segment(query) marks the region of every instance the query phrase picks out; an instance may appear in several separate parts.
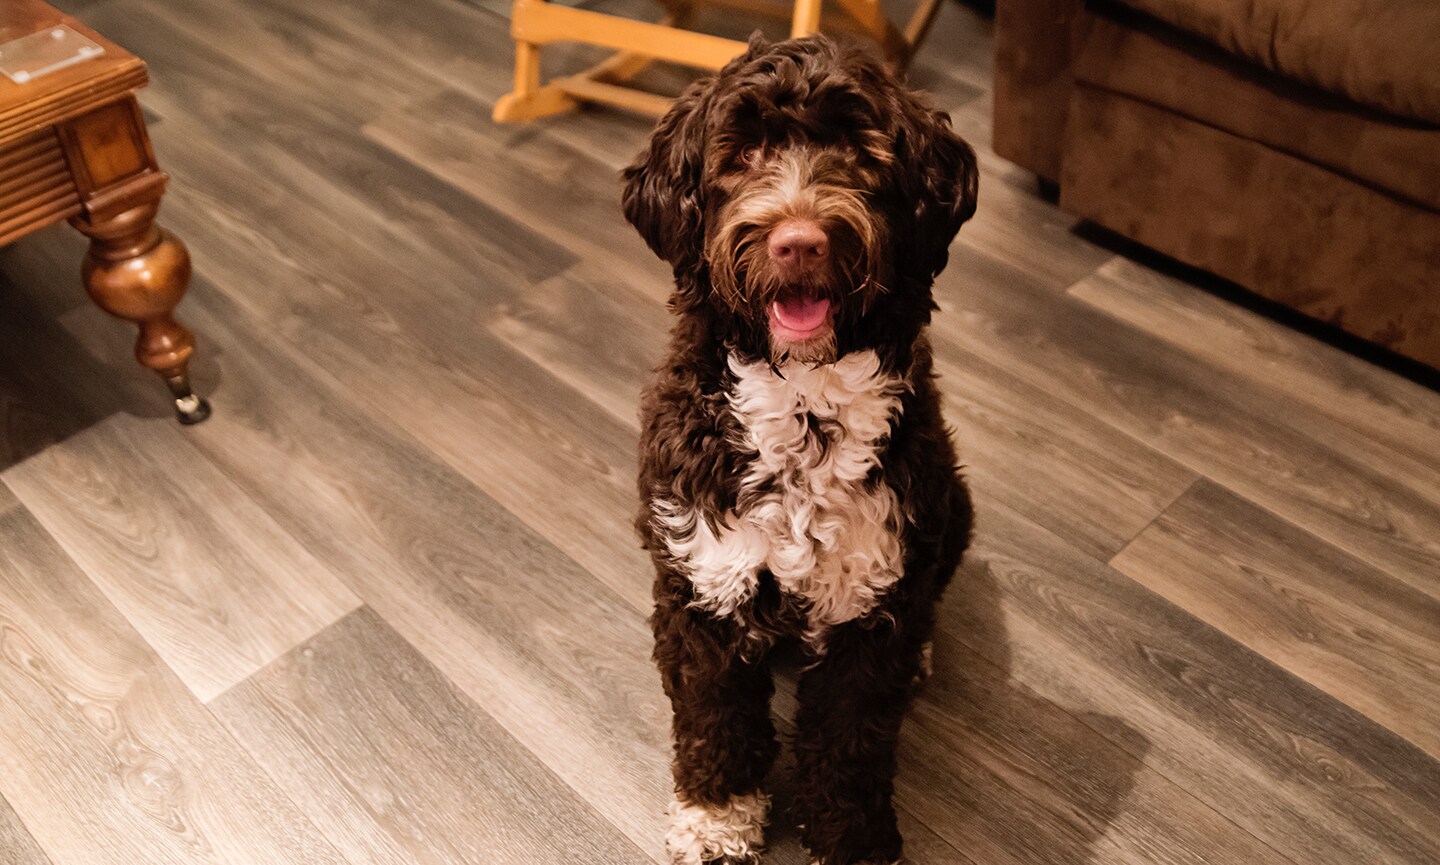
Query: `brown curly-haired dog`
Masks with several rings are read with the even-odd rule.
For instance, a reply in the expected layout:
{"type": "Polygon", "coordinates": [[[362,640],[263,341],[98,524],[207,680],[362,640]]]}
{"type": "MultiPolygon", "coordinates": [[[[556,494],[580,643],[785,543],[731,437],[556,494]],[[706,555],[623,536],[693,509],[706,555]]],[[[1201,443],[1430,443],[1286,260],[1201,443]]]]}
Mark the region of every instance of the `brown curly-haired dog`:
{"type": "Polygon", "coordinates": [[[814,37],[770,45],[756,38],[745,55],[688,89],[659,123],[644,154],[625,171],[624,211],[653,250],[675,268],[674,327],[666,361],[643,395],[639,532],[656,565],[655,654],[674,713],[676,799],[667,844],[676,865],[757,863],[769,801],[761,786],[776,753],[767,652],[780,640],[798,636],[810,660],[798,686],[795,807],[805,843],[821,865],[895,862],[902,854],[891,798],[897,736],[914,681],[924,673],[937,602],[968,541],[973,514],[940,409],[925,330],[933,309],[931,283],[947,261],[949,243],[976,206],[975,154],[937,113],[867,55],[814,37]]]}

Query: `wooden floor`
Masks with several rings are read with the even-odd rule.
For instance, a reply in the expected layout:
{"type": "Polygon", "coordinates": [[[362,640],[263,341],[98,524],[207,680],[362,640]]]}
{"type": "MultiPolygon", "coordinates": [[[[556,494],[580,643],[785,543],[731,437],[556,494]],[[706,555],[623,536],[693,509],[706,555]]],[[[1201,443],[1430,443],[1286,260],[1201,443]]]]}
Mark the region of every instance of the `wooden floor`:
{"type": "MultiPolygon", "coordinates": [[[[668,783],[667,709],[648,655],[648,567],[631,534],[636,394],[666,330],[667,273],[619,217],[617,171],[643,142],[646,121],[596,110],[517,129],[489,123],[490,107],[510,81],[504,4],[487,0],[70,0],[65,6],[150,61],[154,84],[144,95],[160,160],[175,177],[161,219],[191,245],[198,276],[183,313],[202,338],[198,377],[217,414],[196,429],[174,424],[159,386],[130,361],[130,332],[89,306],[76,277],[81,239],[62,226],[0,251],[0,857],[6,865],[659,863],[668,783]]],[[[904,729],[898,798],[912,863],[981,865],[1382,865],[1440,864],[1440,395],[1107,249],[1035,193],[1032,178],[989,152],[990,24],[948,3],[915,71],[983,155],[982,203],[939,283],[936,338],[948,407],[980,503],[977,543],[944,606],[935,676],[904,729]]],[[[780,813],[769,863],[803,863],[793,824],[780,813]]],[[[793,674],[784,675],[776,711],[793,705],[793,674]]],[[[581,63],[583,52],[560,52],[557,70],[581,63]]]]}

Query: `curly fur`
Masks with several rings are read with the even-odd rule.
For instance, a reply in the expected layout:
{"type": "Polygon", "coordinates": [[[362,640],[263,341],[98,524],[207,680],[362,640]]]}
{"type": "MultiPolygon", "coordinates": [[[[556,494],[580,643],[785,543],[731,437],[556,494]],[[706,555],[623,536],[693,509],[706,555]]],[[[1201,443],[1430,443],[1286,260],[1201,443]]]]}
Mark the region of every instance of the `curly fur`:
{"type": "Polygon", "coordinates": [[[742,604],[754,596],[762,569],[767,569],[783,591],[806,601],[810,642],[819,648],[825,628],[868,614],[888,587],[899,578],[902,565],[898,505],[892,489],[868,482],[878,463],[879,451],[899,410],[903,381],[881,371],[875,351],[851,353],[834,363],[814,366],[790,360],[775,369],[765,362],[745,363],[732,356],[729,366],[735,380],[728,400],[746,435],[734,445],[754,456],[740,484],[737,505],[712,526],[695,511],[659,497],[650,504],[676,567],[687,573],[696,593],[695,605],[721,615],[737,615],[742,604]]]}
{"type": "Polygon", "coordinates": [[[673,709],[677,802],[668,845],[677,862],[744,862],[759,847],[760,822],[736,817],[735,803],[757,795],[778,748],[770,715],[769,650],[781,640],[803,638],[810,660],[798,688],[795,811],[805,842],[820,865],[892,862],[903,852],[891,801],[896,739],[913,684],[925,674],[935,606],[969,539],[972,508],[941,413],[925,331],[934,307],[930,289],[959,227],[974,211],[978,185],[974,154],[937,113],[869,56],[814,37],[771,45],[759,40],[717,75],[691,86],[658,125],[645,152],[625,172],[624,211],[655,253],[674,267],[674,321],[668,356],[643,394],[639,533],[656,566],[655,655],[673,709]],[[822,264],[799,275],[775,266],[765,248],[768,233],[790,218],[823,226],[832,251],[822,264]],[[772,333],[765,310],[786,291],[828,299],[832,325],[821,338],[795,345],[772,333]],[[745,838],[744,852],[700,840],[733,829],[745,838]]]}
{"type": "Polygon", "coordinates": [[[759,853],[763,850],[763,830],[767,820],[771,800],[763,792],[735,795],[722,806],[693,805],[677,798],[671,805],[669,812],[671,824],[665,840],[673,865],[701,865],[705,863],[722,861],[736,865],[758,862],[759,853]]]}

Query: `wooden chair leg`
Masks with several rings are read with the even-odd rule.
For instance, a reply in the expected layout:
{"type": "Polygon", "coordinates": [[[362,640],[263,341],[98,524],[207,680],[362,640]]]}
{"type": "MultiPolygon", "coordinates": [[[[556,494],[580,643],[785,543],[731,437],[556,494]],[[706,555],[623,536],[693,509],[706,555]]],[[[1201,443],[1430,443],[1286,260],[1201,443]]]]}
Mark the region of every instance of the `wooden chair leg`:
{"type": "Polygon", "coordinates": [[[180,240],[154,223],[159,201],[142,204],[96,224],[77,216],[71,224],[92,240],[82,270],[86,291],[102,310],[139,326],[135,355],[140,363],[163,377],[173,395],[179,420],[187,425],[201,422],[211,414],[208,402],[193,392],[188,375],[188,363],[196,345],[192,333],[177,322],[172,313],[188,289],[191,267],[187,249],[180,240]]]}
{"type": "Polygon", "coordinates": [[[815,34],[819,29],[822,0],[795,0],[791,34],[791,38],[800,38],[815,34]]]}
{"type": "Polygon", "coordinates": [[[926,38],[937,16],[942,0],[922,0],[905,27],[904,39],[909,51],[902,66],[908,66],[914,55],[926,38]]]}
{"type": "MultiPolygon", "coordinates": [[[[550,115],[567,111],[577,107],[578,102],[556,86],[540,84],[540,46],[534,43],[516,40],[516,52],[514,90],[499,99],[491,115],[496,122],[523,122],[550,115]]],[[[517,3],[517,15],[521,4],[517,3]]]]}

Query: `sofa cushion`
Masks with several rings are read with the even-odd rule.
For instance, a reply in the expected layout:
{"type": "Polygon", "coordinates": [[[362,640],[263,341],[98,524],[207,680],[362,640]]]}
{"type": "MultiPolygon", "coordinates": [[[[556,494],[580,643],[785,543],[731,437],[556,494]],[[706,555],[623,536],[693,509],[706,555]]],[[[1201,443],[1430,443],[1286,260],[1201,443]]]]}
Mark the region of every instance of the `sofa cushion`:
{"type": "Polygon", "coordinates": [[[1284,75],[1400,116],[1440,124],[1440,0],[1121,0],[1125,5],[1205,39],[1232,53],[1284,75]]]}
{"type": "Polygon", "coordinates": [[[1168,110],[1245,139],[1288,153],[1436,212],[1440,212],[1440,129],[1422,122],[1398,120],[1390,115],[1279,77],[1172,28],[1133,16],[1114,17],[1088,12],[1081,15],[1072,52],[1073,79],[1168,110]]]}

